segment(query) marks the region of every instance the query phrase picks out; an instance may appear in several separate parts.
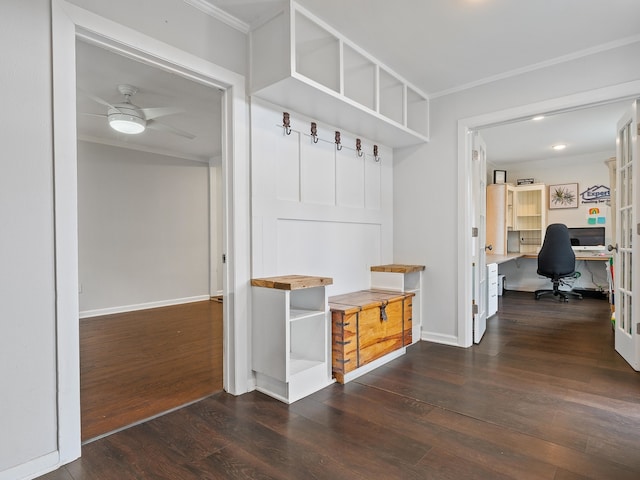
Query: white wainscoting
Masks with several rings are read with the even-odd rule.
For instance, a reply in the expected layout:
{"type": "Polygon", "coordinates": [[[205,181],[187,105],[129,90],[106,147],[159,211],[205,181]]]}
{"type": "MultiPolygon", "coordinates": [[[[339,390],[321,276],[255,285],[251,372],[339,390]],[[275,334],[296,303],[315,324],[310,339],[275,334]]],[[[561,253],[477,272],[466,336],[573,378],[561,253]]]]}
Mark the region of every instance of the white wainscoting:
{"type": "Polygon", "coordinates": [[[254,277],[291,274],[319,275],[333,277],[334,285],[328,290],[331,295],[370,287],[370,265],[392,262],[393,254],[392,189],[393,181],[392,149],[378,144],[379,158],[372,156],[375,141],[351,132],[341,131],[341,150],[335,145],[335,132],[340,127],[317,124],[317,143],[310,134],[312,119],[290,111],[291,132],[287,135],[282,127],[283,109],[258,99],[252,99],[252,268],[254,277]],[[356,150],[356,137],[361,139],[362,148],[360,155],[356,150]]]}

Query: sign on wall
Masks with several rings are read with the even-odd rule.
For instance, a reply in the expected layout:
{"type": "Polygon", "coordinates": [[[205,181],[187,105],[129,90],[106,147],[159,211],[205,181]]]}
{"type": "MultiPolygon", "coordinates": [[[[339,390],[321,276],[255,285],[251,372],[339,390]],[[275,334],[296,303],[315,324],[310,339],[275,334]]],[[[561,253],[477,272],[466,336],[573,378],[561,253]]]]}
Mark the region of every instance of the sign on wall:
{"type": "Polygon", "coordinates": [[[582,204],[597,203],[610,203],[610,188],[603,185],[595,185],[588,188],[580,194],[582,204]]]}

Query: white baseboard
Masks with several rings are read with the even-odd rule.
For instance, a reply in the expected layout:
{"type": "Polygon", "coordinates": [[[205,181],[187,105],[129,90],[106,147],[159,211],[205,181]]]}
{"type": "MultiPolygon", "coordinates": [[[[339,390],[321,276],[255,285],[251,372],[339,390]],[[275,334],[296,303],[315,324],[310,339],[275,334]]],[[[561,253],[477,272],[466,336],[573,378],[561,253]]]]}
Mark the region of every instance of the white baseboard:
{"type": "Polygon", "coordinates": [[[430,332],[422,331],[421,340],[426,341],[442,344],[453,346],[460,346],[458,342],[458,337],[451,335],[446,335],[430,332]]]}
{"type": "Polygon", "coordinates": [[[55,470],[60,467],[59,460],[59,455],[58,450],[6,470],[0,472],[0,480],[30,480],[55,470]]]}
{"type": "Polygon", "coordinates": [[[210,299],[210,295],[201,295],[199,296],[189,297],[152,302],[140,304],[120,306],[91,310],[87,310],[79,312],[79,318],[81,319],[104,315],[128,312],[155,308],[190,303],[208,300],[210,299]]]}

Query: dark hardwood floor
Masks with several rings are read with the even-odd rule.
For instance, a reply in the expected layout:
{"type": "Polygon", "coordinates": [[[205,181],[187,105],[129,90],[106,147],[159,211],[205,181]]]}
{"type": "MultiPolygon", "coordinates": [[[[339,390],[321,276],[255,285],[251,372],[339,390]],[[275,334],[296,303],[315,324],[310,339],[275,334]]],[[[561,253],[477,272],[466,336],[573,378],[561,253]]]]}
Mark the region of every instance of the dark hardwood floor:
{"type": "Polygon", "coordinates": [[[80,324],[81,414],[82,440],[86,441],[205,397],[222,390],[222,302],[212,300],[83,319],[80,324]]]}
{"type": "Polygon", "coordinates": [[[540,479],[570,480],[585,479],[638,480],[640,476],[640,374],[633,371],[614,351],[608,302],[590,298],[562,303],[550,297],[535,301],[532,293],[510,292],[500,299],[500,313],[488,320],[488,330],[480,345],[465,349],[424,342],[411,346],[406,355],[344,386],[335,384],[289,406],[256,392],[234,397],[223,392],[166,415],[85,445],[82,458],[41,478],[46,480],[207,479],[540,479]]]}

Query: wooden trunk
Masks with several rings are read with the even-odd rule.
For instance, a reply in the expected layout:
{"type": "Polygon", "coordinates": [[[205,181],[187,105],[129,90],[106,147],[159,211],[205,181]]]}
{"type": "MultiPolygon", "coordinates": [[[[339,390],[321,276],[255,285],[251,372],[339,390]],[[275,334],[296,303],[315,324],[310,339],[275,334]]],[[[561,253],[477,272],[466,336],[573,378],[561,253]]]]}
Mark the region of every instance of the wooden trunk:
{"type": "Polygon", "coordinates": [[[334,377],[341,383],[345,383],[345,375],[358,369],[388,354],[401,349],[412,343],[412,299],[415,294],[378,290],[365,290],[328,298],[332,319],[332,366],[334,377]]]}

